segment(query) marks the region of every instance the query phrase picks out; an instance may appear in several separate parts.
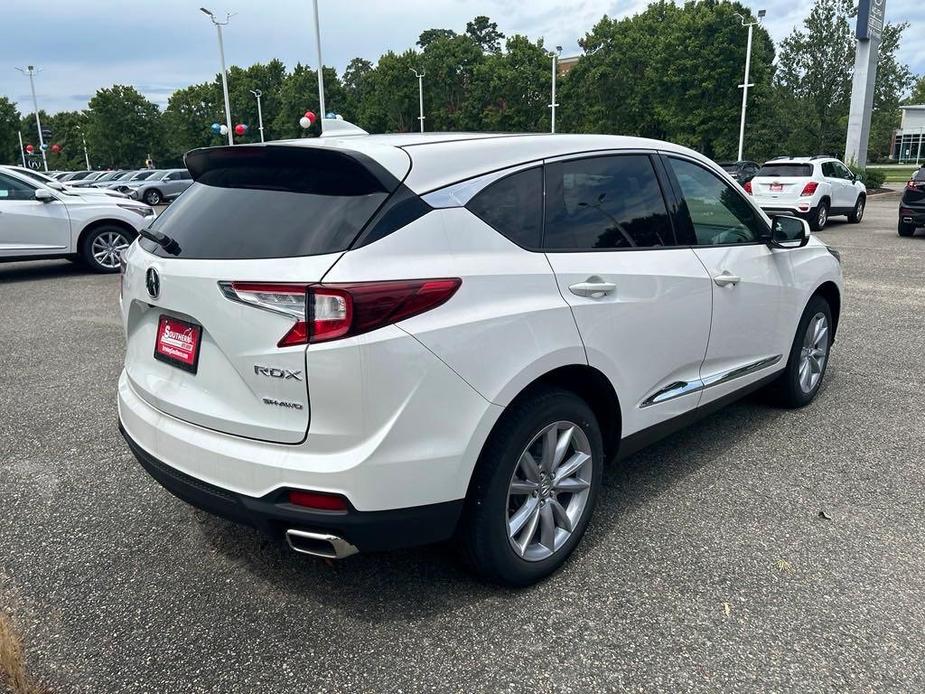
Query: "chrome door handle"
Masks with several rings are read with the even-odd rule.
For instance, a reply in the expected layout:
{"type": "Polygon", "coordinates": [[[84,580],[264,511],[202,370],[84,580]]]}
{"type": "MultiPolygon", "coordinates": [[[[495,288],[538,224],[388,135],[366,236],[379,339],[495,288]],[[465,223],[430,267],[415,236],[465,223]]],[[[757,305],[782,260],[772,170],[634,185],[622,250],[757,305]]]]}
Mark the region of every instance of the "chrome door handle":
{"type": "Polygon", "coordinates": [[[584,282],[577,283],[569,286],[569,289],[574,295],[591,298],[600,298],[613,293],[616,289],[616,284],[604,281],[597,277],[592,277],[584,282]]]}
{"type": "Polygon", "coordinates": [[[727,271],[723,271],[720,275],[714,276],[713,280],[716,285],[722,287],[729,285],[733,285],[734,286],[741,281],[741,277],[733,275],[727,271]]]}

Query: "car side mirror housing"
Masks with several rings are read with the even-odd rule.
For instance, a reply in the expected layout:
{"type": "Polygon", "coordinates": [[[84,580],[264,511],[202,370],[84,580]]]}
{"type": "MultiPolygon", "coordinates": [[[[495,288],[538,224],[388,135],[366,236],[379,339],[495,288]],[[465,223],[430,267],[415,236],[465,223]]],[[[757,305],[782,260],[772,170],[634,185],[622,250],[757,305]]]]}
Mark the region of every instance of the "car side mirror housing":
{"type": "Polygon", "coordinates": [[[50,190],[44,188],[40,188],[35,190],[34,196],[35,200],[45,203],[53,201],[57,199],[50,190]]]}
{"type": "Polygon", "coordinates": [[[796,217],[780,215],[771,217],[771,226],[763,241],[773,248],[799,248],[805,246],[809,240],[810,231],[808,223],[804,220],[796,217]]]}

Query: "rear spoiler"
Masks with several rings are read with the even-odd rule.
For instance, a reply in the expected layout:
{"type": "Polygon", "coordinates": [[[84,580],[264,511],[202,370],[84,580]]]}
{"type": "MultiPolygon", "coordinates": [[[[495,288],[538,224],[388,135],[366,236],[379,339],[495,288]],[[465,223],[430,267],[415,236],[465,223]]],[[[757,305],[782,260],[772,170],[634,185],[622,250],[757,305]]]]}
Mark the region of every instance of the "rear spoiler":
{"type": "Polygon", "coordinates": [[[219,187],[264,189],[324,195],[353,195],[382,192],[392,193],[401,182],[380,164],[365,154],[347,149],[306,145],[254,144],[193,149],[185,155],[184,162],[194,180],[204,184],[219,187]]]}

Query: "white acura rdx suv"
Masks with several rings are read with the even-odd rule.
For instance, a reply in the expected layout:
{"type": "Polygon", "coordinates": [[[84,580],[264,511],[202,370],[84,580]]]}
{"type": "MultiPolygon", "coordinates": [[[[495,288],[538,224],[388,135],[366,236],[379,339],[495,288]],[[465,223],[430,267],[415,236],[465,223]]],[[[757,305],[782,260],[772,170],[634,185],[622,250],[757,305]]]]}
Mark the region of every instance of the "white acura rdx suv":
{"type": "Polygon", "coordinates": [[[559,567],[580,541],[600,491],[603,466],[759,387],[770,386],[784,406],[801,407],[815,398],[823,378],[841,309],[842,277],[837,253],[809,235],[805,221],[790,217],[767,218],[729,176],[702,155],[668,143],[627,137],[578,135],[487,136],[454,134],[331,138],[194,150],[185,160],[195,182],[125,253],[121,304],[128,348],[118,390],[120,428],[139,462],[161,485],[195,506],[284,538],[295,551],[330,558],[455,538],[469,564],[487,579],[518,586],[536,582],[559,567]]]}

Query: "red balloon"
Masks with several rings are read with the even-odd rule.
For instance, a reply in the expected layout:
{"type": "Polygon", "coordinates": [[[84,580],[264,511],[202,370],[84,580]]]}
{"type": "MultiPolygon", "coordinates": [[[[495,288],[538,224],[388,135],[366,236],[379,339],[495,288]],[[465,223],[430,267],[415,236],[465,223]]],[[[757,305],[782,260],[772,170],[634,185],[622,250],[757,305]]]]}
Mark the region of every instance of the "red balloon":
{"type": "Polygon", "coordinates": [[[307,117],[312,123],[316,120],[316,116],[313,111],[308,111],[305,113],[305,117],[307,117]]]}
{"type": "Polygon", "coordinates": [[[25,148],[26,152],[30,154],[34,152],[34,148],[32,144],[28,144],[25,148]]]}
{"type": "Polygon", "coordinates": [[[245,134],[247,130],[247,126],[243,124],[237,124],[234,129],[235,133],[240,136],[244,135],[245,134]]]}
{"type": "Polygon", "coordinates": [[[62,147],[58,144],[56,143],[51,146],[51,151],[56,154],[60,153],[62,149],[62,147]]]}

